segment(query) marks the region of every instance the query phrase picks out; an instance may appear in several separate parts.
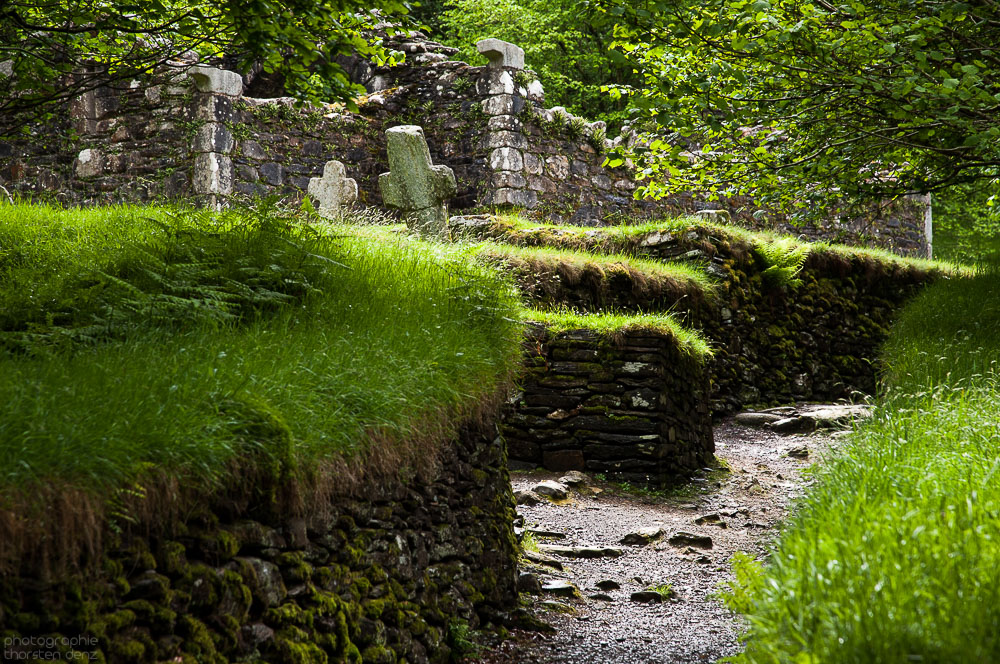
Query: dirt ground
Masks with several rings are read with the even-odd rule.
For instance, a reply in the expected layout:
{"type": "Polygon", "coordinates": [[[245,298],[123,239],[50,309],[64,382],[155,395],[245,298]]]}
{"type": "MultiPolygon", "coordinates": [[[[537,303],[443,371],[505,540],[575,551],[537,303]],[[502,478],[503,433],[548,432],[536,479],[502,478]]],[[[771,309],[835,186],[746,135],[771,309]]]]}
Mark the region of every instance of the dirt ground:
{"type": "MultiPolygon", "coordinates": [[[[532,534],[542,550],[549,544],[616,548],[621,556],[583,559],[552,555],[563,567],[562,571],[523,560],[522,572],[533,572],[541,582],[569,581],[581,591],[577,599],[544,592],[538,595],[521,594],[530,612],[556,629],[553,634],[514,630],[510,638],[482,653],[478,660],[484,664],[537,663],[670,663],[709,662],[740,652],[738,620],[713,596],[723,582],[732,578],[727,561],[738,550],[762,558],[788,513],[789,506],[809,483],[802,473],[828,449],[834,437],[826,434],[782,435],[763,429],[742,426],[730,420],[719,424],[715,430],[716,454],[724,469],[706,472],[682,489],[671,494],[639,491],[589,476],[589,481],[574,488],[564,502],[517,506],[525,528],[562,534],[562,539],[532,534]],[[658,604],[632,601],[631,593],[669,584],[674,596],[658,604]],[[653,543],[641,545],[620,544],[626,534],[659,525],[665,534],[653,543]],[[711,548],[668,542],[677,531],[711,537],[711,548]],[[600,581],[620,584],[620,588],[608,590],[597,588],[600,581]]],[[[557,480],[562,473],[512,472],[514,491],[529,489],[543,480],[557,480]]]]}

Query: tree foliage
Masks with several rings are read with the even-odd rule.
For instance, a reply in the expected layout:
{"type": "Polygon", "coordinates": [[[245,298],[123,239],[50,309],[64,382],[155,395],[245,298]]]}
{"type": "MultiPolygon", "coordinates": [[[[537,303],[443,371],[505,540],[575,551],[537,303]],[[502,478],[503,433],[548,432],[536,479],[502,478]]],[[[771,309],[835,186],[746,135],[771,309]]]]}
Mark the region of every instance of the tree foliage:
{"type": "Polygon", "coordinates": [[[374,20],[371,9],[403,14],[408,9],[403,0],[376,0],[362,3],[358,0],[221,0],[9,0],[0,3],[0,119],[0,131],[8,132],[23,124],[24,112],[35,113],[105,83],[140,79],[181,65],[185,55],[193,51],[203,57],[234,55],[245,73],[253,64],[283,75],[287,91],[298,98],[315,101],[349,100],[356,90],[334,59],[337,55],[357,52],[379,60],[388,55],[362,35],[374,20]]]}
{"type": "Polygon", "coordinates": [[[617,47],[633,61],[644,77],[641,86],[617,89],[628,97],[653,129],[647,146],[634,155],[649,183],[646,192],[692,191],[751,194],[762,204],[814,201],[831,197],[848,200],[942,191],[962,183],[996,179],[1000,152],[1000,4],[988,2],[881,0],[656,0],[639,5],[617,0],[595,0],[600,10],[617,23],[617,47]]]}
{"type": "Polygon", "coordinates": [[[497,38],[516,44],[525,50],[527,65],[538,74],[545,88],[547,102],[551,105],[562,105],[573,113],[595,119],[603,119],[614,125],[620,124],[624,116],[624,102],[611,97],[600,89],[605,84],[636,84],[641,80],[633,74],[632,67],[619,52],[609,50],[614,39],[613,24],[597,20],[598,14],[572,0],[448,0],[446,4],[438,1],[434,6],[445,6],[446,10],[436,19],[426,11],[420,11],[419,16],[441,32],[443,40],[460,50],[459,57],[471,63],[481,62],[482,58],[476,51],[475,42],[485,38],[497,38]]]}

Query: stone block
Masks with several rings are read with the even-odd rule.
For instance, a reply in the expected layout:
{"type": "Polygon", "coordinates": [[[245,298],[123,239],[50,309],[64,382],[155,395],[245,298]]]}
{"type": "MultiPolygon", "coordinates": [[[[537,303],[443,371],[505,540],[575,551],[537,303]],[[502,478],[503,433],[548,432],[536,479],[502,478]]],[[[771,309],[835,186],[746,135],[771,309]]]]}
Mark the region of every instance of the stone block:
{"type": "Polygon", "coordinates": [[[580,160],[575,159],[570,162],[569,172],[574,175],[585,176],[589,175],[589,167],[587,163],[580,160]]]}
{"type": "Polygon", "coordinates": [[[227,195],[232,192],[233,176],[233,167],[231,159],[227,156],[216,153],[202,153],[195,156],[192,180],[193,189],[195,194],[210,194],[227,195]]]}
{"type": "Polygon", "coordinates": [[[513,44],[493,38],[477,41],[477,50],[487,58],[489,62],[488,67],[495,69],[500,68],[523,69],[525,64],[523,49],[513,44]]]}
{"type": "Polygon", "coordinates": [[[94,177],[101,174],[104,168],[104,155],[99,149],[83,149],[74,162],[74,172],[77,177],[81,178],[94,177]]]}
{"type": "Polygon", "coordinates": [[[496,148],[507,147],[519,149],[523,149],[528,147],[528,142],[524,135],[520,132],[508,131],[497,131],[488,133],[486,140],[486,148],[496,148]]]}
{"type": "Polygon", "coordinates": [[[548,175],[557,180],[564,180],[568,176],[569,170],[569,160],[564,155],[553,155],[545,159],[545,170],[548,175]]]}
{"type": "Polygon", "coordinates": [[[582,450],[560,450],[558,451],[546,451],[542,453],[542,466],[548,470],[560,472],[585,469],[585,458],[582,450]]]}
{"type": "Polygon", "coordinates": [[[250,159],[261,161],[265,160],[268,156],[262,147],[257,141],[249,140],[241,142],[242,155],[250,159]]]}
{"type": "Polygon", "coordinates": [[[491,183],[494,188],[512,188],[518,189],[526,187],[526,179],[521,173],[508,171],[499,171],[492,174],[491,183]]]}
{"type": "Polygon", "coordinates": [[[218,94],[234,97],[242,96],[243,86],[242,78],[238,73],[213,67],[199,66],[190,67],[187,73],[193,81],[198,91],[205,93],[218,94]]]}
{"type": "Polygon", "coordinates": [[[231,133],[224,124],[218,123],[208,123],[201,126],[198,130],[196,134],[191,147],[193,152],[212,152],[227,153],[231,152],[234,146],[234,140],[231,133]]]}
{"type": "Polygon", "coordinates": [[[526,208],[534,208],[537,204],[537,193],[529,190],[504,188],[495,190],[490,197],[490,204],[499,205],[509,205],[526,208]]]}
{"type": "Polygon", "coordinates": [[[221,95],[198,95],[193,102],[196,119],[208,122],[227,123],[233,122],[235,115],[233,105],[233,99],[229,97],[221,95]]]}
{"type": "Polygon", "coordinates": [[[503,131],[520,131],[523,125],[516,115],[498,115],[490,118],[487,124],[487,128],[492,132],[503,131]]]}
{"type": "Polygon", "coordinates": [[[549,177],[532,175],[527,178],[528,188],[537,192],[548,194],[552,194],[556,192],[557,188],[554,182],[549,177]]]}
{"type": "Polygon", "coordinates": [[[528,98],[535,102],[542,103],[544,102],[544,89],[542,83],[538,80],[533,80],[528,85],[526,91],[528,98]]]}
{"type": "Polygon", "coordinates": [[[526,172],[531,175],[541,175],[544,170],[544,163],[542,159],[534,154],[523,152],[524,167],[526,172]]]}
{"type": "Polygon", "coordinates": [[[508,95],[513,95],[515,86],[513,79],[509,72],[501,69],[492,69],[488,71],[487,82],[487,90],[488,94],[493,95],[503,94],[508,95]]]}
{"type": "Polygon", "coordinates": [[[495,171],[521,171],[524,167],[524,163],[522,153],[515,148],[501,147],[493,150],[490,154],[489,166],[495,171]]]}
{"type": "Polygon", "coordinates": [[[484,113],[491,116],[504,115],[517,115],[523,108],[525,103],[523,98],[519,96],[504,94],[500,94],[488,98],[482,102],[482,106],[484,113]]]}
{"type": "Polygon", "coordinates": [[[284,180],[284,169],[282,165],[276,162],[268,162],[260,165],[259,172],[263,180],[269,184],[275,186],[280,186],[284,180]]]}

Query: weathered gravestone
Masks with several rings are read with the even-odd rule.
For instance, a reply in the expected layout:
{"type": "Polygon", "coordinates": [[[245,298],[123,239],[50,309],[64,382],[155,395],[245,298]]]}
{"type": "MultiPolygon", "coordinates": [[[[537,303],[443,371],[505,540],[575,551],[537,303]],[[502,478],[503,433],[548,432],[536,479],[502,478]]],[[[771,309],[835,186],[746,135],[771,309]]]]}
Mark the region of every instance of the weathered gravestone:
{"type": "Polygon", "coordinates": [[[379,175],[379,185],[384,203],[401,210],[408,227],[423,234],[432,235],[448,235],[448,214],[447,201],[458,192],[453,170],[444,165],[433,165],[422,128],[413,124],[389,128],[386,133],[390,172],[379,175]]]}
{"type": "Polygon", "coordinates": [[[494,38],[479,40],[476,45],[478,51],[489,60],[488,68],[511,68],[520,70],[524,68],[525,61],[523,49],[513,44],[494,38]]]}
{"type": "Polygon", "coordinates": [[[325,164],[322,178],[311,178],[306,192],[318,202],[317,212],[321,216],[328,219],[335,219],[340,215],[341,211],[347,208],[358,199],[358,187],[355,180],[347,177],[344,164],[336,160],[330,160],[325,164]]]}

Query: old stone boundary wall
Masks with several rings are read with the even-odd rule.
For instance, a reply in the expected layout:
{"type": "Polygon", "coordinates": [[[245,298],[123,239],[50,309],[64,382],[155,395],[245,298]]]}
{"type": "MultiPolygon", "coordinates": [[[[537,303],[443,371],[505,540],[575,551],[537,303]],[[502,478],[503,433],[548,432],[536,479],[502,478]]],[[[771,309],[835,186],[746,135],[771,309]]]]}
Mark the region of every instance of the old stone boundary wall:
{"type": "Polygon", "coordinates": [[[644,484],[666,484],[709,465],[713,460],[714,442],[708,395],[708,373],[701,359],[685,353],[671,333],[648,330],[627,330],[614,338],[586,329],[553,332],[542,325],[533,325],[525,338],[525,370],[502,427],[510,458],[530,467],[540,466],[552,470],[584,470],[644,484]]]}
{"type": "Polygon", "coordinates": [[[604,124],[570,116],[561,109],[545,109],[542,86],[530,71],[513,66],[478,67],[446,59],[455,51],[416,34],[389,39],[387,45],[407,53],[408,65],[376,69],[361,61],[348,63],[353,77],[371,91],[354,114],[336,106],[296,108],[290,98],[253,98],[254,91],[269,92],[268,87],[222,70],[194,67],[154,85],[133,84],[100,89],[73,101],[55,124],[33,126],[29,138],[0,142],[0,184],[9,190],[76,204],[167,198],[214,203],[275,194],[294,201],[302,197],[310,178],[321,176],[325,162],[334,158],[345,163],[348,176],[358,181],[361,205],[382,207],[377,175],[388,170],[384,131],[393,125],[414,124],[423,126],[434,162],[453,168],[459,185],[452,210],[514,206],[551,221],[590,225],[708,209],[725,209],[736,222],[752,228],[775,228],[813,239],[873,244],[907,255],[927,255],[922,203],[902,202],[843,223],[793,227],[780,217],[755,218],[752,202],[736,198],[714,203],[685,196],[659,201],[635,201],[636,183],[628,167],[604,168],[605,151],[633,137],[606,138],[604,124]]]}
{"type": "Polygon", "coordinates": [[[582,312],[672,312],[686,325],[700,329],[715,351],[704,368],[679,358],[675,341],[671,353],[658,359],[648,348],[633,357],[635,343],[627,340],[620,350],[590,338],[542,336],[527,344],[522,393],[504,422],[512,460],[539,463],[554,470],[575,469],[625,473],[628,478],[660,484],[704,466],[703,455],[712,442],[702,434],[707,413],[726,416],[749,406],[858,398],[875,392],[879,369],[877,353],[903,303],[943,272],[918,264],[834,248],[814,249],[806,258],[795,286],[768,278],[769,261],[747,241],[712,228],[694,226],[623,237],[592,230],[585,235],[551,228],[523,229],[485,218],[468,220],[466,234],[518,245],[587,249],[596,253],[627,253],[664,261],[689,261],[706,269],[716,280],[715,293],[680,287],[647,295],[640,278],[621,270],[586,274],[571,281],[555,265],[512,271],[524,295],[540,308],[563,306],[582,312]],[[661,405],[654,418],[632,404],[652,401],[655,394],[661,405]],[[664,439],[661,421],[673,428],[677,437],[664,439]],[[628,372],[638,366],[647,384],[628,372]]]}
{"type": "Polygon", "coordinates": [[[516,547],[512,527],[514,506],[503,448],[492,426],[470,426],[441,455],[441,466],[429,481],[393,481],[367,488],[364,499],[336,495],[328,505],[312,505],[303,519],[228,514],[206,508],[168,526],[168,536],[125,536],[104,554],[95,570],[49,581],[35,569],[0,578],[0,646],[5,661],[181,662],[191,664],[260,661],[284,664],[321,664],[325,662],[447,662],[458,651],[456,637],[500,618],[516,604],[516,547]]]}

